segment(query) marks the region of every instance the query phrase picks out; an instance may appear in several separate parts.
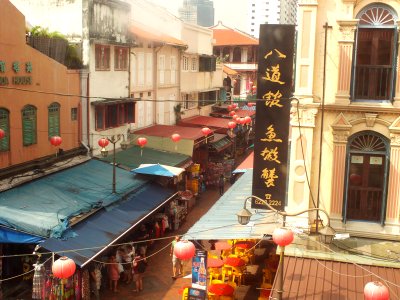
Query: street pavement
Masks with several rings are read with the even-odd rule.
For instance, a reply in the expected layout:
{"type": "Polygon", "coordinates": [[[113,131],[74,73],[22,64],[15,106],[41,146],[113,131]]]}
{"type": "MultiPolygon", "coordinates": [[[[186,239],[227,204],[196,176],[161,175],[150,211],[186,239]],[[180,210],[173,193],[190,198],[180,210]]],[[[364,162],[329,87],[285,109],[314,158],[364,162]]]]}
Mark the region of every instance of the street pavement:
{"type": "MultiPolygon", "coordinates": [[[[195,204],[189,211],[185,221],[178,230],[168,233],[167,239],[156,241],[148,255],[148,266],[144,274],[143,283],[143,290],[139,292],[134,292],[134,284],[129,284],[119,283],[118,292],[115,293],[108,290],[108,287],[104,287],[100,292],[102,300],[136,299],[137,300],[180,300],[182,296],[178,293],[185,287],[191,285],[191,279],[180,277],[176,279],[172,279],[172,260],[170,256],[170,245],[175,235],[181,235],[187,232],[189,228],[199,220],[219,198],[219,193],[218,188],[210,188],[200,195],[195,204]]],[[[184,263],[183,276],[191,274],[191,260],[184,263]]],[[[227,190],[230,186],[229,182],[225,186],[227,190]]]]}

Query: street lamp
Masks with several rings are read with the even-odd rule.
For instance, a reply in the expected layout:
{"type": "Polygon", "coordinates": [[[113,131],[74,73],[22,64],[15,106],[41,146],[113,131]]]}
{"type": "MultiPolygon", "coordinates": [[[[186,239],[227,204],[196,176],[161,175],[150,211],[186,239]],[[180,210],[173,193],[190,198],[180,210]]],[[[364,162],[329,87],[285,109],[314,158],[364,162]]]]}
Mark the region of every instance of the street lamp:
{"type": "MultiPolygon", "coordinates": [[[[319,208],[311,208],[298,212],[292,213],[288,213],[284,211],[280,211],[271,206],[268,202],[256,196],[253,195],[246,198],[244,202],[244,208],[237,213],[238,221],[241,225],[246,225],[249,223],[252,213],[246,208],[246,204],[248,200],[254,198],[258,201],[264,203],[270,210],[284,217],[284,221],[287,216],[297,216],[304,213],[314,211],[321,211],[326,215],[328,224],[324,228],[319,231],[323,236],[325,241],[331,242],[335,234],[335,230],[330,227],[330,218],[326,210],[319,208]]],[[[278,269],[279,277],[279,288],[277,292],[278,294],[278,299],[282,300],[283,290],[283,277],[284,255],[284,247],[287,245],[281,244],[283,245],[278,244],[281,248],[280,256],[279,271],[278,269]]]]}
{"type": "Polygon", "coordinates": [[[116,194],[116,156],[115,158],[116,143],[123,139],[121,143],[120,144],[122,150],[126,150],[129,144],[129,142],[125,141],[125,138],[123,134],[117,134],[119,135],[114,135],[109,138],[107,137],[101,138],[98,143],[101,147],[102,147],[101,152],[102,157],[107,157],[108,155],[108,151],[105,147],[107,146],[109,142],[113,144],[113,172],[112,189],[112,193],[116,194]]]}

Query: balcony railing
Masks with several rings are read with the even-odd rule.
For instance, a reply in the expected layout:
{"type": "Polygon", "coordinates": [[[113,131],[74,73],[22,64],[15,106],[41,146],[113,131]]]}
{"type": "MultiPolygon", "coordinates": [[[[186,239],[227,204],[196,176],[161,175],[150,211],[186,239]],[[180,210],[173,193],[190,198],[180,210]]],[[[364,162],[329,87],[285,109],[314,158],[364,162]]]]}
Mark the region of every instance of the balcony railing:
{"type": "Polygon", "coordinates": [[[391,100],[392,74],[392,66],[384,65],[360,65],[356,67],[355,85],[355,89],[354,94],[355,100],[391,100]]]}
{"type": "Polygon", "coordinates": [[[383,65],[379,66],[360,65],[356,67],[355,87],[354,96],[356,100],[390,100],[390,92],[392,85],[392,66],[383,65]]]}

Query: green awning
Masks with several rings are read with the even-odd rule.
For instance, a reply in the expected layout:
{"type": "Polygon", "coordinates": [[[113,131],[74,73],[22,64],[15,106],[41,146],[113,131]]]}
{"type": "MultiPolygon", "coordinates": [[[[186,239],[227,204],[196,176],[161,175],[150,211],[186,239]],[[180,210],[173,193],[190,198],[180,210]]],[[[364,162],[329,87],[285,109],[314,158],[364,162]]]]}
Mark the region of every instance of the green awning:
{"type": "Polygon", "coordinates": [[[231,146],[232,145],[232,141],[227,135],[214,133],[214,141],[211,142],[210,145],[215,151],[219,152],[231,146]]]}
{"type": "MultiPolygon", "coordinates": [[[[132,146],[125,150],[120,150],[116,152],[115,156],[117,164],[129,170],[139,167],[140,164],[157,164],[157,163],[170,166],[181,167],[186,167],[191,161],[191,157],[180,153],[169,152],[146,147],[142,148],[138,146],[132,146]]],[[[109,162],[112,162],[113,158],[112,152],[106,158],[100,157],[98,159],[109,162]]]]}

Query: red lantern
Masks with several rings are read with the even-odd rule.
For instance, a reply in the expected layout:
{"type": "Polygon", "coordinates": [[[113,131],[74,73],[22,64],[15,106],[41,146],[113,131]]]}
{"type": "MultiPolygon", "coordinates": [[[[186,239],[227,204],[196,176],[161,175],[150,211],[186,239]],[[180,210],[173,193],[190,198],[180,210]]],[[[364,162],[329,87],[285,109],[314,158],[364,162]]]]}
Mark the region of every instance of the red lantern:
{"type": "Polygon", "coordinates": [[[61,279],[65,279],[70,277],[75,273],[76,267],[75,262],[71,259],[67,257],[63,256],[53,263],[52,267],[52,271],[54,276],[61,279]]]}
{"type": "Polygon", "coordinates": [[[232,105],[234,109],[235,107],[235,110],[238,106],[238,104],[237,103],[233,103],[232,105]]]}
{"type": "Polygon", "coordinates": [[[201,129],[202,132],[204,136],[207,136],[212,132],[211,129],[207,128],[209,127],[205,127],[201,129]]]}
{"type": "Polygon", "coordinates": [[[376,281],[372,282],[369,282],[365,285],[364,290],[364,299],[367,300],[388,300],[389,298],[389,292],[387,287],[380,282],[376,281]]]}
{"type": "Polygon", "coordinates": [[[137,143],[142,149],[147,143],[147,139],[143,137],[139,137],[137,141],[137,143]]]}
{"type": "Polygon", "coordinates": [[[183,260],[187,260],[191,258],[195,255],[195,247],[193,243],[189,241],[182,240],[177,242],[174,247],[174,255],[179,259],[183,260]]]}
{"type": "Polygon", "coordinates": [[[227,107],[228,111],[230,111],[234,108],[233,107],[232,105],[228,105],[227,107]]]}
{"type": "Polygon", "coordinates": [[[101,138],[100,140],[99,138],[98,145],[102,148],[104,148],[108,146],[109,142],[110,141],[106,138],[101,138]]]}
{"type": "Polygon", "coordinates": [[[175,142],[179,142],[181,140],[181,136],[179,134],[175,133],[176,134],[172,134],[171,137],[172,141],[175,142]]]}
{"type": "Polygon", "coordinates": [[[62,138],[58,136],[52,136],[50,139],[50,143],[54,146],[59,146],[62,142],[62,138]]]}
{"type": "Polygon", "coordinates": [[[235,115],[235,112],[234,111],[230,111],[229,114],[231,117],[235,115]]]}
{"type": "Polygon", "coordinates": [[[235,113],[232,117],[232,119],[236,121],[236,120],[238,117],[235,113]]]}
{"type": "Polygon", "coordinates": [[[282,228],[276,228],[273,233],[273,241],[278,245],[282,247],[284,247],[292,243],[292,242],[294,238],[293,232],[291,230],[282,228]]]}
{"type": "Polygon", "coordinates": [[[236,127],[236,123],[232,121],[228,122],[228,128],[231,129],[232,129],[236,127]]]}
{"type": "Polygon", "coordinates": [[[244,117],[245,123],[246,124],[250,124],[252,120],[251,121],[251,117],[247,116],[244,117]]]}
{"type": "Polygon", "coordinates": [[[245,120],[244,118],[239,118],[239,122],[238,120],[239,124],[244,125],[246,121],[245,120]]]}
{"type": "Polygon", "coordinates": [[[5,136],[5,131],[2,129],[0,129],[0,139],[4,138],[5,136]]]}

